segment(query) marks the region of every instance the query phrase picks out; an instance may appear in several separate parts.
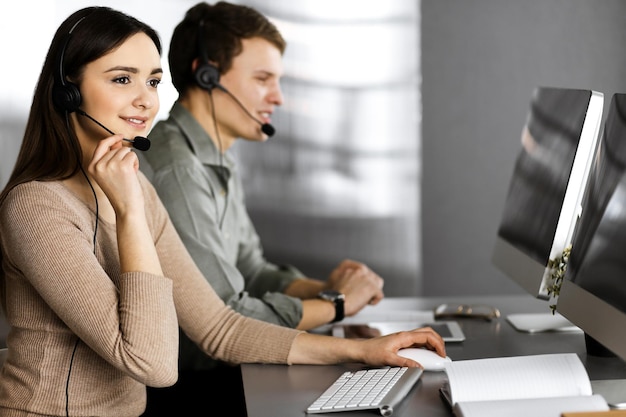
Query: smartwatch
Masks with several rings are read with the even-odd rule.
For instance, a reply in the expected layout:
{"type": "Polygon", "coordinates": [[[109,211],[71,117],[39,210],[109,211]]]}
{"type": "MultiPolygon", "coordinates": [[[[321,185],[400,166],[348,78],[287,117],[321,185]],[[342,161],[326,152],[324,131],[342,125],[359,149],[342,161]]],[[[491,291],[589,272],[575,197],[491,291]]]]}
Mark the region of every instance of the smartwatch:
{"type": "Polygon", "coordinates": [[[328,301],[334,302],[335,308],[335,316],[331,323],[337,322],[343,320],[345,315],[344,311],[344,307],[345,295],[335,290],[323,290],[318,294],[318,298],[328,301]]]}

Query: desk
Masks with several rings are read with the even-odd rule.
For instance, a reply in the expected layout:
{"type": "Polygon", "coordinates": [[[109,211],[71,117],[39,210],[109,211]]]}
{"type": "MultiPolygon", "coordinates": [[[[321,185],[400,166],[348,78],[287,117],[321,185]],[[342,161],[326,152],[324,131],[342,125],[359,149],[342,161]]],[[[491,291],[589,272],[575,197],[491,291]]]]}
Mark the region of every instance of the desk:
{"type": "MultiPolygon", "coordinates": [[[[506,315],[513,313],[540,313],[549,312],[548,303],[529,296],[418,298],[387,298],[374,308],[394,310],[429,310],[442,303],[475,304],[487,304],[498,308],[502,314],[500,318],[490,322],[473,319],[457,319],[466,336],[466,341],[459,343],[450,343],[446,345],[447,354],[454,360],[460,360],[493,357],[572,352],[578,354],[587,369],[590,379],[615,379],[626,378],[626,363],[615,357],[609,358],[587,357],[582,333],[547,333],[529,334],[516,331],[506,320],[506,315]]],[[[360,369],[362,365],[352,364],[319,366],[315,365],[275,365],[247,364],[242,366],[242,373],[248,417],[303,417],[307,415],[304,411],[334,380],[346,370],[360,369]]],[[[445,374],[437,372],[425,372],[422,377],[406,398],[394,412],[394,417],[439,417],[451,417],[451,413],[439,396],[439,389],[446,379],[445,374]]],[[[319,416],[354,417],[370,417],[379,415],[372,411],[352,411],[348,413],[327,413],[319,416]]]]}

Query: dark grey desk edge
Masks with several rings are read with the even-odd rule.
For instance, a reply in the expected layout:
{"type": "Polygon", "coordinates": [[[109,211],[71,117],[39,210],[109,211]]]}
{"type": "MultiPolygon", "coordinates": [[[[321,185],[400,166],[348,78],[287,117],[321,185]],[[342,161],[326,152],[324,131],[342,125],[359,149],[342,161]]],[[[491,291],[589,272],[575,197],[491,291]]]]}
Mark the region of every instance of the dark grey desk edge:
{"type": "MultiPolygon", "coordinates": [[[[467,338],[464,342],[447,344],[447,353],[454,360],[564,352],[577,353],[583,361],[592,380],[616,379],[626,378],[626,363],[617,358],[587,357],[582,333],[575,332],[563,333],[542,333],[532,334],[517,332],[506,320],[506,315],[513,313],[546,313],[550,311],[547,303],[529,296],[509,296],[412,298],[387,298],[378,307],[392,310],[401,309],[428,310],[442,303],[467,304],[487,304],[498,308],[502,314],[500,318],[491,322],[473,319],[462,319],[458,320],[467,338]]],[[[247,364],[241,366],[248,417],[305,417],[305,408],[344,371],[362,368],[360,364],[347,364],[327,366],[293,365],[275,365],[247,364]]],[[[411,392],[394,413],[394,417],[418,417],[422,416],[435,417],[441,416],[450,417],[452,413],[439,396],[439,389],[446,379],[444,374],[437,372],[426,372],[411,392]]],[[[371,417],[378,414],[370,412],[333,413],[323,414],[328,416],[371,417]]]]}

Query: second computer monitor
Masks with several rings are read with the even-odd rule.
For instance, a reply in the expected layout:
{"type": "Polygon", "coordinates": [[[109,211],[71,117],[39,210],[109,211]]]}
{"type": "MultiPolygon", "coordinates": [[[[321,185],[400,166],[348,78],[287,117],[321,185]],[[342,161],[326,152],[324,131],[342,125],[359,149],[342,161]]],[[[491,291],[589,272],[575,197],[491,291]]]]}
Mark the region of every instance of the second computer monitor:
{"type": "Polygon", "coordinates": [[[557,311],[585,331],[588,354],[603,355],[609,351],[626,361],[626,94],[615,94],[612,99],[607,116],[604,130],[590,177],[579,226],[576,233],[557,305],[557,311]]]}
{"type": "Polygon", "coordinates": [[[526,123],[522,131],[521,146],[512,174],[493,253],[493,263],[530,294],[541,299],[549,299],[548,288],[550,277],[549,260],[562,256],[564,250],[570,245],[580,210],[591,163],[598,140],[604,100],[602,93],[589,90],[541,87],[534,90],[526,123]]]}

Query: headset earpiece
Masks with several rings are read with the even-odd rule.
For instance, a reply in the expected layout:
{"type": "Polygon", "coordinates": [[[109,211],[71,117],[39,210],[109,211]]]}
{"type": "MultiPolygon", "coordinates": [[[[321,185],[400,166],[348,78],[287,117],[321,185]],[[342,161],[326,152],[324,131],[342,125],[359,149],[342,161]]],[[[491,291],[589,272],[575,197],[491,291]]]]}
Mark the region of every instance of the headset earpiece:
{"type": "Polygon", "coordinates": [[[78,86],[66,80],[64,70],[64,56],[73,31],[85,17],[76,22],[66,36],[60,52],[57,56],[56,63],[56,68],[52,93],[52,99],[53,103],[58,110],[70,113],[77,111],[81,104],[82,98],[78,86]]]}
{"type": "Polygon", "coordinates": [[[57,109],[70,113],[78,110],[81,104],[82,100],[78,87],[74,84],[70,82],[67,82],[61,85],[55,82],[52,92],[52,100],[57,109]]]}
{"type": "Polygon", "coordinates": [[[200,87],[208,91],[210,91],[219,85],[219,80],[220,76],[219,71],[215,66],[207,62],[199,62],[198,66],[195,71],[194,75],[197,83],[200,87]]]}
{"type": "Polygon", "coordinates": [[[200,21],[198,28],[198,35],[197,33],[198,41],[197,43],[198,47],[198,56],[199,62],[194,74],[196,82],[200,87],[208,91],[212,90],[219,85],[220,77],[219,69],[214,65],[210,63],[208,59],[205,41],[204,21],[200,21]]]}

